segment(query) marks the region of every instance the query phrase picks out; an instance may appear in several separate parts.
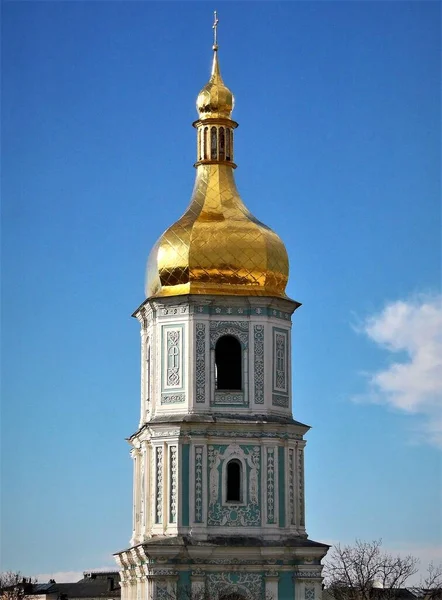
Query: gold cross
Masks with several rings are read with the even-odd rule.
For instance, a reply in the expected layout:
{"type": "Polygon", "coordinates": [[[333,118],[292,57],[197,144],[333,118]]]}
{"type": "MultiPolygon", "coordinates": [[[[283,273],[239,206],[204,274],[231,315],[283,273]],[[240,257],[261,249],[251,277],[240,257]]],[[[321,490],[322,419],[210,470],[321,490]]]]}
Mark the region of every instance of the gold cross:
{"type": "Polygon", "coordinates": [[[217,28],[219,20],[218,19],[217,15],[217,11],[214,11],[214,23],[212,27],[214,31],[214,49],[218,48],[217,47],[217,28]]]}

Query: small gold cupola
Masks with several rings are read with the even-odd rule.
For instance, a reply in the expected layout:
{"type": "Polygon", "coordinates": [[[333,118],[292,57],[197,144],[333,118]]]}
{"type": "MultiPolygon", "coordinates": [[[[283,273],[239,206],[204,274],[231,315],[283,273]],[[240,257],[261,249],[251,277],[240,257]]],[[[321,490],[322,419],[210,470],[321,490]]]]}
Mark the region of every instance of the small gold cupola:
{"type": "Polygon", "coordinates": [[[284,244],[276,233],[255,218],[245,206],[236,187],[234,178],[233,145],[234,131],[238,124],[230,118],[235,103],[233,95],[221,78],[218,56],[217,31],[218,20],[215,13],[212,74],[209,81],[199,94],[197,100],[199,119],[192,124],[197,129],[197,144],[196,179],[190,204],[182,217],[164,232],[153,248],[148,260],[146,278],[146,297],[160,297],[193,294],[286,297],[285,292],[289,272],[288,257],[284,244]]]}

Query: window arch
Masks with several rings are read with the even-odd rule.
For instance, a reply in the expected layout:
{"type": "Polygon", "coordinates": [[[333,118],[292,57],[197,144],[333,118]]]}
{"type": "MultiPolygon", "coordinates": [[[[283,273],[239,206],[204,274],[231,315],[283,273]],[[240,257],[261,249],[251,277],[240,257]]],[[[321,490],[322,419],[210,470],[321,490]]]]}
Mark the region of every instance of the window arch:
{"type": "Polygon", "coordinates": [[[236,337],[230,335],[226,335],[219,338],[216,344],[215,349],[216,388],[219,390],[242,390],[242,350],[240,342],[236,337]]]}
{"type": "Polygon", "coordinates": [[[208,127],[205,127],[204,130],[204,134],[203,153],[203,158],[206,159],[208,158],[208,127]]]}
{"type": "Polygon", "coordinates": [[[241,462],[237,459],[233,459],[228,462],[226,469],[226,502],[243,502],[242,479],[242,472],[243,466],[241,462]]]}
{"type": "Polygon", "coordinates": [[[216,160],[217,158],[217,131],[216,127],[213,126],[211,129],[211,160],[216,160]]]}
{"type": "Polygon", "coordinates": [[[224,129],[222,126],[219,130],[219,160],[225,161],[225,136],[224,129]]]}
{"type": "Polygon", "coordinates": [[[227,128],[226,127],[225,134],[225,148],[226,160],[229,161],[231,160],[230,141],[230,130],[227,128]]]}

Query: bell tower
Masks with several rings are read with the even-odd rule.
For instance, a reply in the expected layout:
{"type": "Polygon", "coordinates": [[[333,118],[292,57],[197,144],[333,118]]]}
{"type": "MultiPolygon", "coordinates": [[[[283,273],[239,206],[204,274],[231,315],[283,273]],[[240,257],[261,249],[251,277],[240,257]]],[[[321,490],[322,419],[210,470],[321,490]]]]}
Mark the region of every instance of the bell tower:
{"type": "Polygon", "coordinates": [[[321,600],[321,561],[329,547],[307,538],[304,511],[304,436],[309,428],[292,417],[291,372],[291,317],[300,304],[285,295],[289,271],[286,249],[279,237],[246,209],[234,181],[234,132],[238,124],[230,118],[235,100],[220,75],[215,13],[212,75],[197,97],[198,120],[194,124],[197,136],[196,180],[191,200],[185,214],[160,237],[149,255],[146,277],[146,299],[134,313],[141,326],[141,382],[140,419],[137,431],[129,438],[134,469],[132,534],[129,548],[115,555],[121,570],[122,600],[227,600],[231,597],[246,600],[321,600]]]}

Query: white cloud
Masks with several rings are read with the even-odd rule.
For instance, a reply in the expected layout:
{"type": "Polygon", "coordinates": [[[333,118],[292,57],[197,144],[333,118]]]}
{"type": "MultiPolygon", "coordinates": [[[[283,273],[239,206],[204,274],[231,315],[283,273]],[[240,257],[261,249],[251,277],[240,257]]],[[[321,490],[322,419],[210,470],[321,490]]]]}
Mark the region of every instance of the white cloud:
{"type": "Polygon", "coordinates": [[[420,415],[424,424],[425,439],[434,445],[442,447],[442,295],[433,295],[389,303],[381,312],[366,319],[360,330],[381,347],[392,354],[400,352],[407,356],[402,360],[395,360],[386,368],[369,375],[370,392],[365,399],[390,405],[397,409],[411,414],[420,415]]]}

